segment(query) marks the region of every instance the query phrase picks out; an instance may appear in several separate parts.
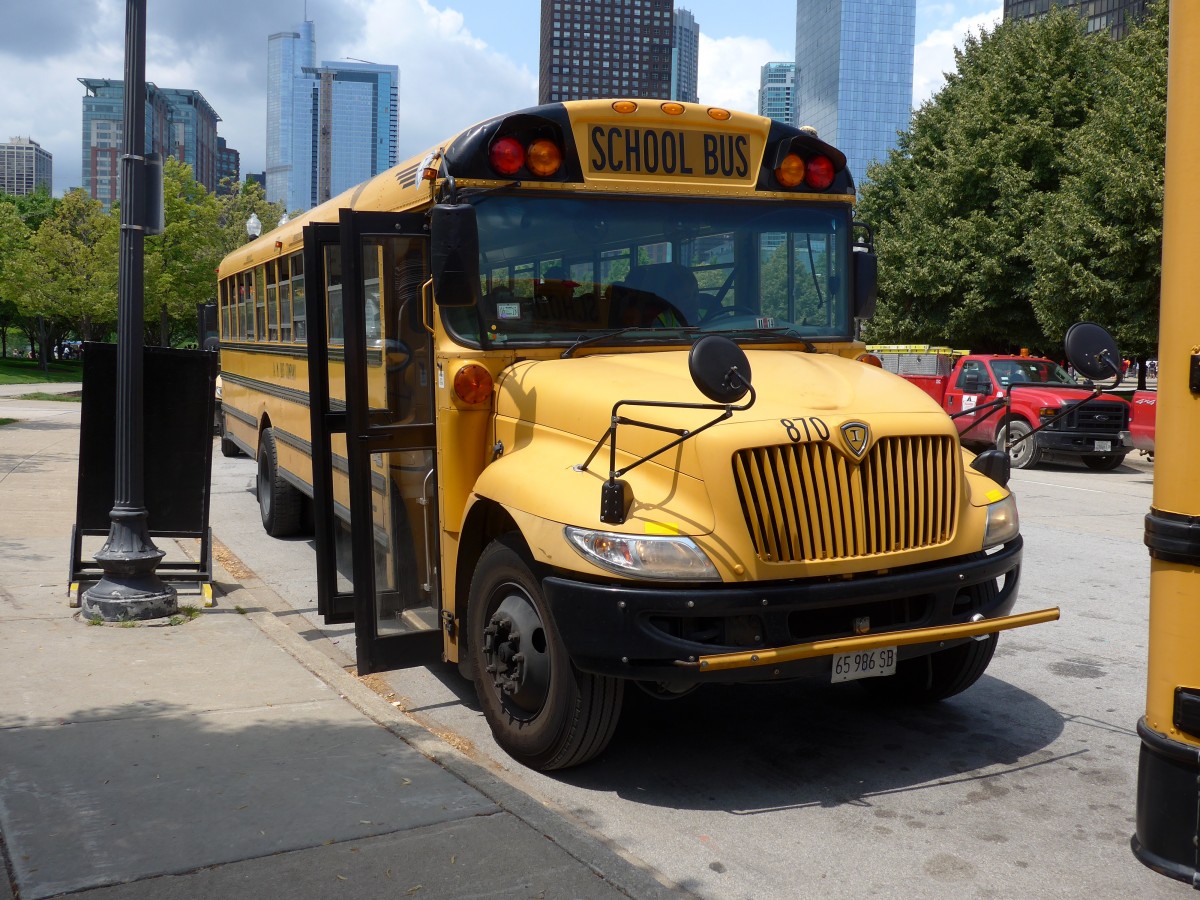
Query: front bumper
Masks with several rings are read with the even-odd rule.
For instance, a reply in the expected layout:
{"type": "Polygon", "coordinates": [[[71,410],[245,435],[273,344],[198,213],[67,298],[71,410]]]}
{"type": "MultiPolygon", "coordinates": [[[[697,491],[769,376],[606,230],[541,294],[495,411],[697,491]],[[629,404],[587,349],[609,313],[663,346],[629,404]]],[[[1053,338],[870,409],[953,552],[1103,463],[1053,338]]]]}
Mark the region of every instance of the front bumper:
{"type": "Polygon", "coordinates": [[[1129,431],[1123,430],[1117,433],[1109,432],[1063,432],[1047,429],[1036,433],[1032,436],[1040,450],[1047,453],[1058,454],[1111,456],[1115,454],[1126,454],[1133,449],[1129,431]],[[1096,441],[1109,442],[1112,449],[1096,451],[1096,441]]]}
{"type": "MultiPolygon", "coordinates": [[[[669,589],[631,585],[587,583],[557,576],[544,577],[542,584],[555,623],[573,662],[584,671],[639,680],[670,682],[676,684],[760,681],[828,673],[832,654],[896,644],[900,659],[927,654],[981,634],[1036,623],[1032,620],[975,622],[974,616],[992,620],[1009,614],[1017,597],[1023,540],[1019,536],[995,552],[851,579],[820,579],[739,586],[691,586],[669,589]]],[[[1038,622],[1058,618],[1056,610],[1039,614],[1038,622]]]]}

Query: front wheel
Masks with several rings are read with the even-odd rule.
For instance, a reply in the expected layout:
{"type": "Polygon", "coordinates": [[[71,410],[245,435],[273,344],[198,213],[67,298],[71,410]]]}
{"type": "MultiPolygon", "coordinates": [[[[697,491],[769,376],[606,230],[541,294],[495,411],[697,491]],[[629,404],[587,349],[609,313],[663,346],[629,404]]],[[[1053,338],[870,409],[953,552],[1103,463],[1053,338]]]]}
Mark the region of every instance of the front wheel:
{"type": "Polygon", "coordinates": [[[1093,456],[1082,457],[1082,461],[1087,468],[1096,471],[1110,471],[1120,467],[1124,460],[1124,454],[1117,455],[1093,456]]]}
{"type": "Polygon", "coordinates": [[[953,647],[924,656],[901,661],[894,676],[866,679],[859,683],[869,692],[883,699],[915,704],[936,702],[953,696],[967,689],[981,677],[992,659],[998,640],[998,634],[993,633],[980,640],[972,639],[953,647]]]}
{"type": "Polygon", "coordinates": [[[509,535],[490,544],[481,556],[471,583],[468,616],[468,642],[476,691],[493,736],[501,748],[520,763],[544,771],[569,767],[591,760],[605,749],[614,733],[622,707],[624,683],[619,679],[581,672],[573,665],[550,617],[539,583],[517,541],[509,535]]]}
{"type": "Polygon", "coordinates": [[[1018,469],[1026,469],[1035,467],[1041,460],[1041,452],[1035,443],[1035,438],[1029,436],[1032,430],[1030,426],[1022,420],[1016,419],[1010,419],[998,432],[996,442],[996,448],[1008,453],[1012,467],[1018,469]],[[1014,441],[1024,438],[1009,448],[1008,444],[1010,439],[1014,441]]]}

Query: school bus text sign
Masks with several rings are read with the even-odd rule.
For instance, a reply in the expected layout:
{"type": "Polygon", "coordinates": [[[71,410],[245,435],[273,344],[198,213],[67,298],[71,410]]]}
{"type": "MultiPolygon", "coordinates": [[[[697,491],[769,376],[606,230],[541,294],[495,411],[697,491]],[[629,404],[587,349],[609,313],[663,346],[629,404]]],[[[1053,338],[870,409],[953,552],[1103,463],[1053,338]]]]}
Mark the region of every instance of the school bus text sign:
{"type": "Polygon", "coordinates": [[[604,179],[645,177],[749,183],[755,181],[763,142],[757,135],[741,132],[676,128],[655,128],[631,124],[596,124],[587,125],[583,158],[587,177],[604,179]]]}

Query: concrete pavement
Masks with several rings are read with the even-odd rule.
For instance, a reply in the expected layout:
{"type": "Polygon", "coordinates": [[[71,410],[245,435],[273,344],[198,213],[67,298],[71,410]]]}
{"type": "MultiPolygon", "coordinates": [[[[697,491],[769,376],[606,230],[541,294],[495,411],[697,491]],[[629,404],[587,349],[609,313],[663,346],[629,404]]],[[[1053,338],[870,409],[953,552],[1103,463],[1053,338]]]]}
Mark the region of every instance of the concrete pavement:
{"type": "MultiPolygon", "coordinates": [[[[342,667],[321,638],[284,624],[293,611],[243,571],[238,580],[218,564],[215,607],[204,609],[198,595],[181,589],[179,623],[89,626],[67,606],[68,550],[75,509],[80,405],[18,398],[33,391],[79,390],[79,385],[0,386],[0,417],[18,420],[0,427],[0,744],[0,841],[7,877],[0,877],[0,900],[30,900],[67,894],[93,898],[210,898],[535,897],[556,898],[667,897],[681,894],[634,859],[629,859],[417,725],[342,667]]],[[[158,541],[167,554],[195,552],[184,542],[158,541]]]]}

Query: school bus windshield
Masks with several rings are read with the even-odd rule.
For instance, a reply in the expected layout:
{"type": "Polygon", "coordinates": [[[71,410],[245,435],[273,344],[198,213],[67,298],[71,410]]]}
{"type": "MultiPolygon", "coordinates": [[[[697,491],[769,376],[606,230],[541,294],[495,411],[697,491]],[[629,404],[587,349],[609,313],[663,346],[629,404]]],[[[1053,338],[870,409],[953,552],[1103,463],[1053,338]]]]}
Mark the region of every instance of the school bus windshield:
{"type": "Polygon", "coordinates": [[[662,328],[662,340],[691,340],[681,329],[799,334],[810,340],[846,339],[851,333],[847,278],[851,233],[848,209],[737,201],[594,198],[489,194],[476,199],[481,260],[482,302],[477,309],[444,309],[446,327],[459,342],[478,347],[482,333],[488,346],[570,343],[590,335],[631,327],[662,328]]]}

